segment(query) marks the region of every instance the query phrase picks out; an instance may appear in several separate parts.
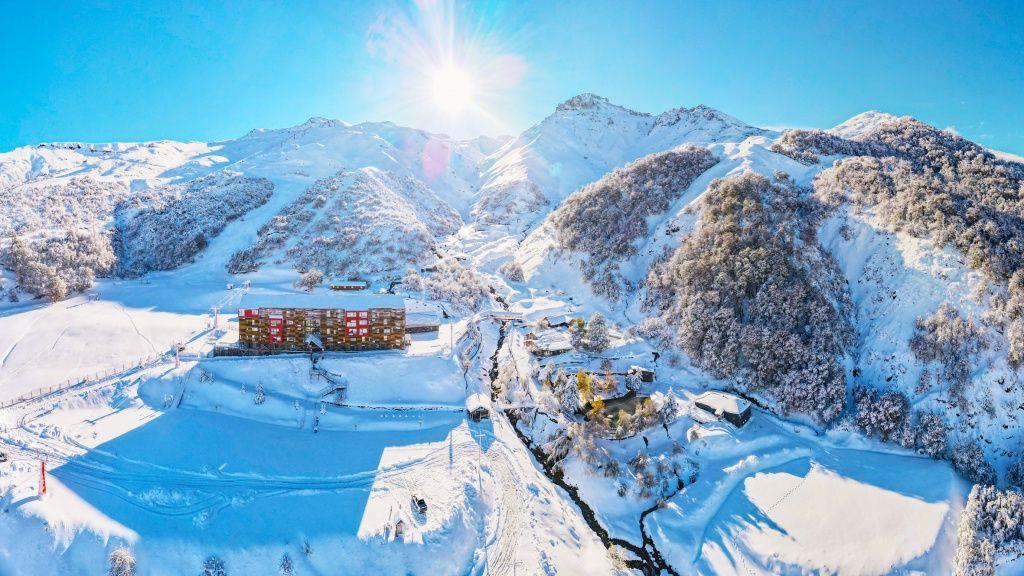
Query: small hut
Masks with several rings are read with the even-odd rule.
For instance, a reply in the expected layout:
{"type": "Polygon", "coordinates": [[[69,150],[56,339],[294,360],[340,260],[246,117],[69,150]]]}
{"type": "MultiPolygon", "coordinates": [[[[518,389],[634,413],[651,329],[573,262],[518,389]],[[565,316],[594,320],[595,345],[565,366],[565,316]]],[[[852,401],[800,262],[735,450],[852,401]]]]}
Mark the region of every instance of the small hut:
{"type": "Polygon", "coordinates": [[[466,402],[467,413],[472,420],[477,422],[490,417],[490,401],[485,394],[475,393],[468,396],[466,402]]]}
{"type": "Polygon", "coordinates": [[[701,394],[694,399],[694,406],[699,409],[714,416],[719,419],[724,419],[738,428],[743,426],[749,419],[751,415],[751,402],[732,394],[718,391],[709,391],[701,394]]]}

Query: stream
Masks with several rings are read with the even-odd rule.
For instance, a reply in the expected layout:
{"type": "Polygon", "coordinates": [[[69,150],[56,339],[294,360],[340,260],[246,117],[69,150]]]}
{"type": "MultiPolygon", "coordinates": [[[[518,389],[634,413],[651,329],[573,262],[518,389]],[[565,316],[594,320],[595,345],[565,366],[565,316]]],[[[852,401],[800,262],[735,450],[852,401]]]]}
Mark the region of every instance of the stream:
{"type": "MultiPolygon", "coordinates": [[[[657,509],[657,505],[641,513],[640,526],[644,546],[638,546],[626,540],[612,537],[599,521],[594,510],[582,499],[577,488],[567,482],[559,471],[549,461],[548,455],[518,428],[519,416],[513,408],[502,410],[519,439],[532,454],[549,480],[564,490],[577,507],[587,525],[609,550],[614,546],[627,550],[636,557],[624,561],[630,569],[638,570],[646,576],[656,576],[667,572],[673,576],[680,576],[663,558],[646,531],[644,523],[646,516],[657,509]]],[[[491,365],[489,376],[491,381],[492,401],[497,400],[498,391],[493,387],[498,375],[498,355],[507,337],[508,322],[501,322],[498,339],[495,350],[491,357],[491,365]]],[[[498,300],[506,307],[505,302],[498,300]]]]}

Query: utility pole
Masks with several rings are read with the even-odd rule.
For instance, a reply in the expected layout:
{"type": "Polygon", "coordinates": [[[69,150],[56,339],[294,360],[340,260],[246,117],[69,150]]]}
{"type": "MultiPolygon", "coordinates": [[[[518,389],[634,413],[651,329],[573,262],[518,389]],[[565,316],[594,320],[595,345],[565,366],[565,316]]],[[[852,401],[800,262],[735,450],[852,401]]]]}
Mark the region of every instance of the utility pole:
{"type": "Polygon", "coordinates": [[[45,459],[40,461],[40,480],[39,493],[40,497],[45,496],[47,491],[46,484],[46,463],[45,459]]]}

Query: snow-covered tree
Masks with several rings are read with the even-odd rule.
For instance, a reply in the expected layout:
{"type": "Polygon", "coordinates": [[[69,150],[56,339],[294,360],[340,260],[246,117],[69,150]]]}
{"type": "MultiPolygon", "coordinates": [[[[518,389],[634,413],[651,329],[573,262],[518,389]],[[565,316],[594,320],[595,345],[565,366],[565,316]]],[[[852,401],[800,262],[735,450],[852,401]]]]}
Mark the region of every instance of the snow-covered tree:
{"type": "Polygon", "coordinates": [[[279,566],[279,576],[294,576],[294,567],[293,562],[289,555],[286,552],[282,557],[279,566]]]}
{"type": "Polygon", "coordinates": [[[293,284],[297,288],[308,292],[313,290],[318,286],[322,285],[324,276],[322,272],[316,269],[310,269],[302,274],[301,277],[293,284]]]}
{"type": "Polygon", "coordinates": [[[584,345],[584,340],[586,336],[586,330],[583,320],[579,318],[573,318],[569,323],[567,329],[571,345],[577,349],[582,349],[584,345]]]}
{"type": "Polygon", "coordinates": [[[1006,475],[1006,484],[1019,490],[1024,490],[1024,455],[1018,455],[1016,459],[1009,465],[1006,475]]]}
{"type": "Polygon", "coordinates": [[[947,450],[947,440],[948,428],[940,415],[934,412],[926,411],[920,411],[917,416],[915,427],[916,447],[934,458],[944,458],[947,450]]]}
{"type": "Polygon", "coordinates": [[[1024,494],[1014,490],[997,490],[994,486],[974,485],[960,517],[957,552],[954,557],[954,574],[958,576],[995,576],[997,562],[1002,558],[1011,560],[1024,555],[1024,494]]]}
{"type": "Polygon", "coordinates": [[[265,391],[262,382],[258,382],[254,397],[254,405],[260,405],[264,404],[266,400],[265,391]]]}
{"type": "Polygon", "coordinates": [[[580,410],[583,405],[579,388],[574,378],[562,378],[557,384],[558,386],[556,390],[562,410],[570,414],[575,414],[580,410]]]}
{"type": "Polygon", "coordinates": [[[965,319],[956,308],[944,303],[930,316],[917,319],[909,345],[916,357],[923,362],[937,362],[941,367],[941,378],[949,387],[950,396],[961,404],[966,401],[964,395],[970,381],[972,359],[987,345],[981,329],[970,319],[965,319]]]}
{"type": "Polygon", "coordinates": [[[135,576],[136,572],[136,560],[132,551],[128,547],[120,546],[111,552],[108,559],[109,566],[107,576],[135,576]]]}
{"type": "Polygon", "coordinates": [[[669,257],[653,266],[647,278],[647,306],[662,321],[642,328],[660,335],[665,346],[678,346],[714,377],[742,379],[750,390],[769,397],[780,412],[804,412],[825,423],[834,421],[842,411],[847,393],[843,360],[856,340],[852,320],[852,302],[846,280],[833,258],[816,241],[818,203],[786,176],[779,174],[774,182],[759,174],[747,173],[714,181],[703,197],[698,225],[669,257]]]}
{"type": "Polygon", "coordinates": [[[523,282],[525,279],[525,275],[521,265],[514,260],[510,260],[499,267],[498,272],[508,280],[514,282],[523,282]]]}
{"type": "Polygon", "coordinates": [[[676,420],[682,408],[681,402],[673,389],[670,388],[661,406],[659,413],[661,421],[666,425],[676,420]]]}
{"type": "Polygon", "coordinates": [[[625,381],[626,389],[632,392],[638,392],[642,386],[642,380],[640,372],[633,369],[629,369],[626,374],[625,381]]]}
{"type": "Polygon", "coordinates": [[[200,576],[227,576],[226,566],[223,560],[216,556],[208,556],[203,563],[203,570],[200,576]]]}
{"type": "Polygon", "coordinates": [[[586,342],[588,349],[599,352],[607,350],[610,344],[610,338],[609,329],[605,317],[599,312],[593,315],[587,324],[586,333],[586,342]]]}
{"type": "Polygon", "coordinates": [[[996,480],[996,473],[994,468],[986,459],[983,451],[979,445],[972,441],[963,441],[954,448],[952,455],[952,463],[954,468],[970,481],[979,484],[994,484],[996,480]]]}

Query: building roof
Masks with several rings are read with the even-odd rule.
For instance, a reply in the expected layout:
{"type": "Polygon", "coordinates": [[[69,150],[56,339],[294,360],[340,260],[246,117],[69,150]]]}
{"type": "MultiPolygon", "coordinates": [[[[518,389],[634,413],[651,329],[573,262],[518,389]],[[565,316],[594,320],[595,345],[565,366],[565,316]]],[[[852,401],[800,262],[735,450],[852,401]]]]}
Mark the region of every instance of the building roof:
{"type": "Polygon", "coordinates": [[[720,411],[724,413],[740,414],[749,409],[751,405],[749,401],[734,395],[718,391],[708,391],[697,396],[694,401],[709,407],[713,409],[717,414],[720,411]]]}
{"type": "Polygon", "coordinates": [[[568,324],[574,318],[568,314],[562,314],[558,315],[549,316],[545,317],[549,324],[550,325],[554,326],[562,324],[568,324]]]}
{"type": "Polygon", "coordinates": [[[474,393],[467,396],[466,402],[467,410],[472,411],[479,409],[489,409],[491,403],[490,399],[487,395],[480,393],[474,393]]]}
{"type": "Polygon", "coordinates": [[[571,350],[573,347],[569,337],[563,332],[555,330],[547,330],[536,335],[535,346],[540,349],[549,351],[566,350],[571,350]]]}
{"type": "Polygon", "coordinates": [[[279,293],[267,292],[251,292],[243,296],[239,305],[239,309],[274,308],[335,309],[362,310],[373,308],[390,308],[405,309],[404,298],[390,294],[340,294],[336,292],[307,293],[283,292],[279,293]]]}

